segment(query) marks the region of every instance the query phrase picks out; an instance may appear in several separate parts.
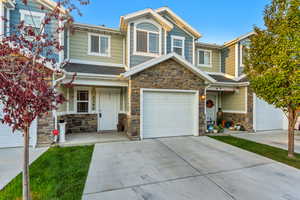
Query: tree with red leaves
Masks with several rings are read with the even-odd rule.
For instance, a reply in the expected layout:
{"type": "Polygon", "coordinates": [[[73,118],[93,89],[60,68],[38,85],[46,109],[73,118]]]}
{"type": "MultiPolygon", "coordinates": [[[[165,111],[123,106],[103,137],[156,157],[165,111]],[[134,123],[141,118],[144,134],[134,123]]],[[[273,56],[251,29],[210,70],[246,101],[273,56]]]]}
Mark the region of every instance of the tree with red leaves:
{"type": "MultiPolygon", "coordinates": [[[[70,28],[73,20],[70,14],[72,11],[76,11],[80,14],[79,10],[71,0],[61,0],[56,3],[51,10],[46,10],[44,6],[39,7],[46,14],[42,21],[39,28],[25,25],[24,21],[10,29],[10,33],[1,36],[0,47],[0,103],[3,104],[3,112],[4,116],[2,122],[12,127],[13,131],[18,130],[23,132],[24,140],[24,154],[23,177],[23,199],[26,200],[30,199],[29,184],[29,172],[28,168],[29,162],[29,129],[33,121],[38,117],[42,117],[46,113],[56,109],[58,105],[65,101],[64,95],[57,93],[56,88],[61,78],[54,80],[55,78],[64,76],[61,68],[65,63],[58,63],[53,55],[64,49],[59,36],[66,28],[70,28]],[[54,24],[57,25],[51,34],[44,31],[46,27],[54,24]]],[[[76,0],[82,5],[89,3],[89,0],[76,0]]],[[[21,1],[25,6],[29,6],[27,0],[21,1]]],[[[33,16],[31,21],[35,23],[33,16]]],[[[8,20],[3,17],[1,20],[8,20]]]]}

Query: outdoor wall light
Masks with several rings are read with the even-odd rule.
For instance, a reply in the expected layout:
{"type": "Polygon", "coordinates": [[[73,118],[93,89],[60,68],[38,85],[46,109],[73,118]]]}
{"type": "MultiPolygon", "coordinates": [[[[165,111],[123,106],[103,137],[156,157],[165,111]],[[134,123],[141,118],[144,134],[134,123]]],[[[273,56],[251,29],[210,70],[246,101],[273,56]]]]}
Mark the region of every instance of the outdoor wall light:
{"type": "Polygon", "coordinates": [[[206,96],[205,95],[201,95],[200,98],[203,102],[206,98],[206,96]]]}

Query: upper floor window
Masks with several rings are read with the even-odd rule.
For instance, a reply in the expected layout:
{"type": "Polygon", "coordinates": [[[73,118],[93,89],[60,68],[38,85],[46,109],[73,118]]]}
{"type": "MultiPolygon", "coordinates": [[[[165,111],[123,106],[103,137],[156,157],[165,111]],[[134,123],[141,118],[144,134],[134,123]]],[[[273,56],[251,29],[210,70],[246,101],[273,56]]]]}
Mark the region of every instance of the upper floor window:
{"type": "Polygon", "coordinates": [[[184,56],[184,47],[185,39],[184,37],[176,36],[171,36],[171,51],[177,53],[179,55],[184,56]]]}
{"type": "Polygon", "coordinates": [[[199,66],[210,67],[212,66],[212,51],[210,50],[199,49],[198,52],[198,64],[199,66]]]}
{"type": "Polygon", "coordinates": [[[30,26],[34,28],[36,32],[36,33],[40,33],[41,25],[43,20],[45,16],[45,13],[41,13],[27,10],[20,10],[21,21],[24,21],[24,25],[26,26],[30,26]]]}
{"type": "Polygon", "coordinates": [[[147,22],[144,22],[137,24],[135,28],[136,29],[135,48],[135,53],[149,54],[153,54],[156,55],[160,53],[160,33],[159,28],[152,24],[147,22]]]}
{"type": "Polygon", "coordinates": [[[110,36],[106,35],[102,35],[91,33],[89,33],[89,39],[88,43],[89,45],[88,50],[89,48],[88,53],[89,55],[102,56],[110,56],[110,36]]]}
{"type": "Polygon", "coordinates": [[[248,46],[244,44],[241,44],[240,47],[240,65],[243,67],[245,63],[245,59],[247,58],[248,54],[247,52],[248,46]]]}

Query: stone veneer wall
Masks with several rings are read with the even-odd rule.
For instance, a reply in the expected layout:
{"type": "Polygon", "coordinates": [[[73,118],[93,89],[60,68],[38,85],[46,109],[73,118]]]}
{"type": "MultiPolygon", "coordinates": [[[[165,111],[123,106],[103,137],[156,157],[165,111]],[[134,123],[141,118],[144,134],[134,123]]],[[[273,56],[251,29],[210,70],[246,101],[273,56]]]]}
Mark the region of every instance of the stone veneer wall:
{"type": "Polygon", "coordinates": [[[127,132],[128,128],[128,115],[125,113],[119,113],[118,116],[118,124],[119,128],[118,126],[118,131],[120,131],[127,132]]]}
{"type": "Polygon", "coordinates": [[[52,114],[52,112],[49,112],[43,116],[38,118],[37,123],[37,144],[40,146],[46,145],[50,145],[53,141],[53,137],[52,132],[54,129],[54,122],[52,114]]]}
{"type": "MultiPolygon", "coordinates": [[[[128,120],[128,133],[129,137],[139,137],[140,131],[140,88],[172,89],[187,90],[198,90],[200,96],[204,94],[205,88],[205,84],[203,80],[188,69],[183,66],[172,59],[168,60],[147,69],[139,73],[132,76],[129,82],[129,96],[131,104],[130,108],[131,114],[128,120]]],[[[205,134],[205,117],[204,112],[205,102],[199,99],[199,134],[205,134]]]]}
{"type": "Polygon", "coordinates": [[[227,120],[232,120],[232,121],[241,123],[245,128],[246,130],[250,132],[253,131],[253,93],[249,87],[248,86],[247,93],[248,93],[247,100],[247,112],[246,114],[234,113],[224,113],[224,119],[227,120]]]}
{"type": "Polygon", "coordinates": [[[66,123],[66,132],[67,134],[72,133],[82,133],[93,132],[97,132],[97,114],[69,114],[71,115],[66,115],[59,117],[59,120],[64,120],[66,123]]]}

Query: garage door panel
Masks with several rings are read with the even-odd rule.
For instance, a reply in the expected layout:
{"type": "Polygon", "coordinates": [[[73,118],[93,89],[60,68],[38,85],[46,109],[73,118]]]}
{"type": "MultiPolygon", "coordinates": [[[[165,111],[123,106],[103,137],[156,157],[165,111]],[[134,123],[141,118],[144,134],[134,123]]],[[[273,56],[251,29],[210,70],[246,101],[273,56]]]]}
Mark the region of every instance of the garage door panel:
{"type": "Polygon", "coordinates": [[[143,134],[144,138],[164,137],[171,136],[189,135],[193,135],[195,131],[195,109],[197,109],[195,97],[196,93],[176,92],[161,92],[145,91],[143,94],[143,134]]]}
{"type": "Polygon", "coordinates": [[[282,111],[281,110],[276,108],[272,105],[271,105],[264,101],[256,97],[256,131],[273,130],[279,129],[283,129],[283,119],[284,115],[282,111]]]}
{"type": "MultiPolygon", "coordinates": [[[[23,146],[23,141],[24,143],[23,137],[23,133],[19,131],[12,132],[12,128],[7,125],[0,122],[0,148],[15,147],[19,147],[23,146]]],[[[37,127],[37,120],[34,120],[30,128],[30,145],[35,145],[36,141],[37,127]]],[[[0,103],[0,119],[4,118],[3,117],[2,109],[2,105],[0,103]]]]}

